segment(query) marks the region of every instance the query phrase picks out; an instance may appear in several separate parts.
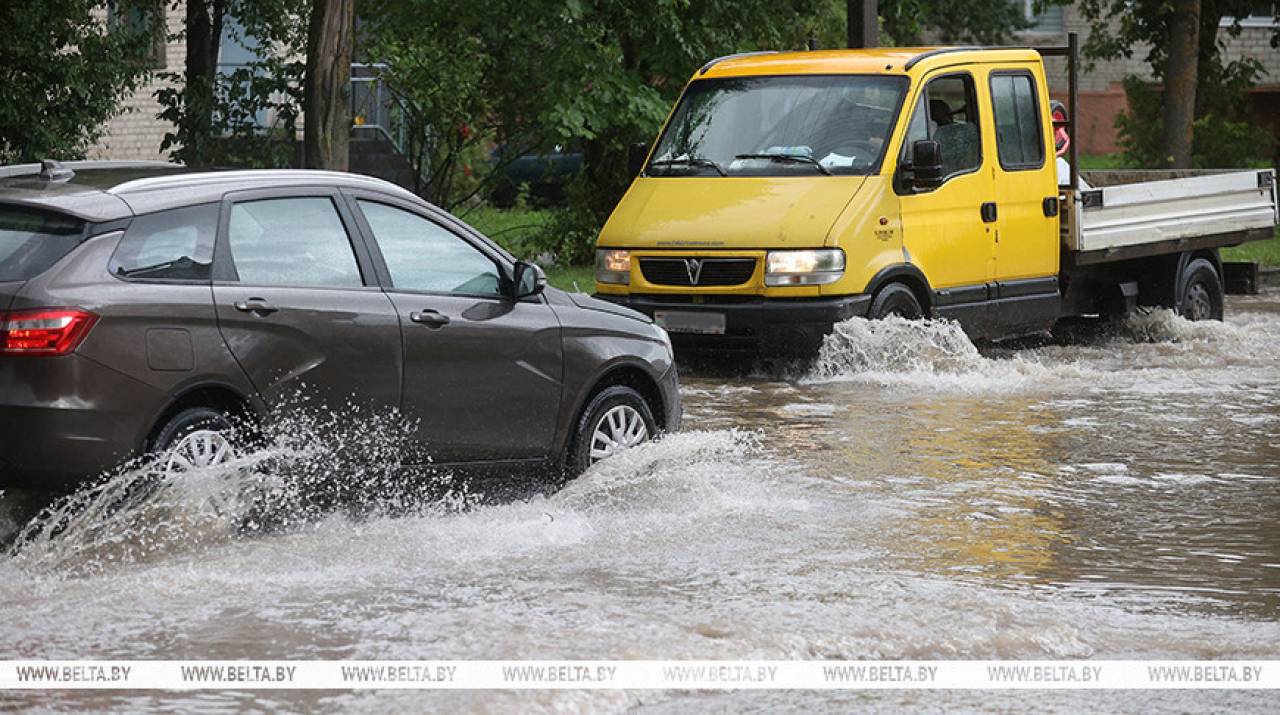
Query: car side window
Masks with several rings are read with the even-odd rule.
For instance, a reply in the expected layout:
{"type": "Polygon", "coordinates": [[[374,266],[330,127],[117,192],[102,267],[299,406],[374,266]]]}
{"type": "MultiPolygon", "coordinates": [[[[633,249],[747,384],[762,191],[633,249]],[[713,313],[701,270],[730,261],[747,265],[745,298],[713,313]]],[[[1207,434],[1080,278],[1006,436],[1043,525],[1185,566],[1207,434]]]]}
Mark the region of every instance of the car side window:
{"type": "Polygon", "coordinates": [[[112,274],[127,279],[206,281],[210,278],[214,238],[216,234],[219,216],[219,204],[212,203],[157,212],[136,217],[130,224],[110,260],[109,269],[112,274]]]}
{"type": "Polygon", "coordinates": [[[903,155],[908,163],[912,158],[912,144],[917,140],[932,139],[940,145],[944,179],[977,170],[982,163],[981,139],[974,81],[969,74],[955,74],[932,79],[925,87],[914,110],[908,127],[903,155]]]}
{"type": "Polygon", "coordinates": [[[361,273],[347,232],[332,200],[327,197],[287,197],[240,202],[232,205],[227,236],[231,262],[241,283],[261,285],[356,287],[363,285],[361,273]]]}
{"type": "Polygon", "coordinates": [[[1023,73],[996,73],[990,78],[998,155],[1002,167],[1011,170],[1040,168],[1044,165],[1045,151],[1034,81],[1031,75],[1023,73]]]}
{"type": "Polygon", "coordinates": [[[358,204],[382,253],[395,288],[416,291],[492,296],[501,295],[498,265],[469,242],[441,226],[415,213],[373,201],[359,200],[358,204]]]}

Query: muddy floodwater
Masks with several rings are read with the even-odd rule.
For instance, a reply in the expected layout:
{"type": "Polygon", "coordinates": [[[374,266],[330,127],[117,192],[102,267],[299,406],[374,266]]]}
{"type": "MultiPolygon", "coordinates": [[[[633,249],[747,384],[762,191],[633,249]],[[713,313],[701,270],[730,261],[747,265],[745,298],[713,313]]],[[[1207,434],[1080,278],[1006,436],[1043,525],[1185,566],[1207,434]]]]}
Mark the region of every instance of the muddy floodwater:
{"type": "MultiPolygon", "coordinates": [[[[0,560],[0,658],[291,659],[824,659],[1280,658],[1280,293],[1230,300],[1226,324],[1188,323],[1163,312],[1139,317],[1105,334],[1085,334],[1071,342],[976,348],[950,325],[845,323],[812,368],[788,373],[763,367],[744,376],[686,375],[684,432],[610,460],[553,495],[495,500],[474,483],[388,514],[340,512],[268,534],[237,535],[221,516],[200,515],[210,486],[169,493],[164,504],[140,514],[90,513],[98,521],[132,519],[127,530],[96,522],[42,537],[0,560]]],[[[1275,694],[1263,692],[1032,692],[724,693],[545,691],[413,693],[48,693],[0,696],[0,704],[69,710],[90,705],[130,711],[281,709],[388,712],[425,710],[599,712],[776,711],[780,709],[940,712],[1079,711],[1275,712],[1275,694]]],[[[367,430],[318,449],[379,455],[367,430]]]]}

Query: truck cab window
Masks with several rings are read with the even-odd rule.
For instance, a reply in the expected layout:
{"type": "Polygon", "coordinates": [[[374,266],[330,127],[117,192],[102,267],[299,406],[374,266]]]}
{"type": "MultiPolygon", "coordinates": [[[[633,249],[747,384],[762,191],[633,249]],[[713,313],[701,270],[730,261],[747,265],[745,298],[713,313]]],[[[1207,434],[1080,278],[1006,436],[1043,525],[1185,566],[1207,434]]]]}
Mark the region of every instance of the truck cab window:
{"type": "Polygon", "coordinates": [[[993,74],[990,80],[995,122],[998,154],[1002,167],[1013,170],[1038,168],[1043,166],[1045,151],[1034,81],[1029,73],[993,74]]]}
{"type": "Polygon", "coordinates": [[[904,148],[905,161],[910,162],[913,142],[924,139],[932,139],[940,144],[944,179],[976,170],[981,164],[981,142],[975,90],[972,77],[966,73],[941,77],[930,81],[926,86],[913,110],[904,148]]]}

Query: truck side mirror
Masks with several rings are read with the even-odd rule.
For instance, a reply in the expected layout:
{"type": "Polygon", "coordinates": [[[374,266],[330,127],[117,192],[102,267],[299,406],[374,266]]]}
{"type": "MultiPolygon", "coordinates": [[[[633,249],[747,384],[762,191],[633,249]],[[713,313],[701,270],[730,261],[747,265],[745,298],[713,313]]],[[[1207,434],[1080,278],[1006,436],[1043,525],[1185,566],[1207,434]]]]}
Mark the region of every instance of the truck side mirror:
{"type": "Polygon", "coordinates": [[[925,139],[916,141],[912,145],[911,185],[916,188],[925,189],[934,189],[941,185],[943,176],[943,170],[940,144],[934,140],[925,139]]]}
{"type": "Polygon", "coordinates": [[[627,158],[628,175],[633,178],[639,175],[644,167],[645,159],[647,158],[649,146],[647,143],[636,143],[629,146],[627,158]]]}

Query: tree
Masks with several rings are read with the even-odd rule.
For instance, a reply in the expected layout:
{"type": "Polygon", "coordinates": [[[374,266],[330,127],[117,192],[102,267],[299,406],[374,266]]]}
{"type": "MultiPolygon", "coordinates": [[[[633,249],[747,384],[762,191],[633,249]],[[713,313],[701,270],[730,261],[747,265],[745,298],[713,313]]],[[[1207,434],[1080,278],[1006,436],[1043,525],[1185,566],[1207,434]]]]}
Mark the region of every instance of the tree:
{"type": "MultiPolygon", "coordinates": [[[[1132,58],[1135,48],[1147,47],[1146,58],[1156,82],[1164,84],[1159,99],[1159,111],[1152,111],[1149,93],[1135,77],[1125,81],[1131,109],[1116,122],[1128,157],[1145,165],[1181,168],[1245,161],[1248,154],[1269,149],[1270,141],[1266,133],[1250,130],[1243,93],[1260,75],[1263,69],[1257,60],[1249,57],[1223,62],[1223,34],[1236,37],[1241,31],[1240,19],[1248,16],[1257,4],[1249,0],[1083,0],[1077,5],[1092,27],[1083,49],[1085,56],[1094,59],[1132,58]],[[1230,17],[1236,20],[1223,29],[1222,19],[1230,17]]],[[[1280,45],[1280,30],[1273,31],[1271,46],[1280,45]]]]}
{"type": "MultiPolygon", "coordinates": [[[[163,108],[159,117],[173,123],[174,130],[166,134],[160,150],[170,150],[173,158],[192,166],[228,166],[269,167],[287,165],[293,158],[303,65],[293,59],[305,45],[305,35],[297,29],[305,26],[309,0],[186,0],[183,30],[173,39],[185,39],[186,49],[183,71],[160,74],[167,83],[154,94],[163,108]],[[234,42],[257,48],[257,60],[225,72],[218,65],[224,38],[230,33],[234,42]],[[273,115],[277,123],[268,127],[259,126],[260,116],[273,115]],[[226,32],[233,18],[240,33],[226,32]]],[[[184,5],[178,0],[170,0],[174,9],[184,5]]]]}
{"type": "Polygon", "coordinates": [[[348,140],[351,129],[350,104],[347,89],[350,78],[354,38],[354,0],[314,0],[311,9],[307,42],[304,99],[305,120],[304,135],[304,158],[307,167],[344,171],[348,168],[348,140]]]}
{"type": "Polygon", "coordinates": [[[919,45],[923,43],[925,31],[931,31],[945,44],[972,43],[995,45],[1007,43],[1013,32],[1030,26],[1025,16],[1023,3],[1012,0],[992,2],[988,0],[880,0],[879,7],[882,29],[892,43],[901,46],[919,45]]]}
{"type": "MultiPolygon", "coordinates": [[[[87,148],[100,137],[106,121],[120,113],[123,101],[149,72],[145,55],[154,24],[114,22],[108,15],[106,0],[42,0],[38,2],[9,2],[0,4],[0,27],[10,28],[0,49],[0,163],[28,162],[45,158],[68,159],[82,158],[87,148]]],[[[146,14],[159,9],[155,3],[138,0],[136,10],[146,14]]]]}
{"type": "Polygon", "coordinates": [[[1167,168],[1190,169],[1192,158],[1192,124],[1194,120],[1199,48],[1200,14],[1200,0],[1173,0],[1172,15],[1168,23],[1169,47],[1162,104],[1163,136],[1167,168]]]}

